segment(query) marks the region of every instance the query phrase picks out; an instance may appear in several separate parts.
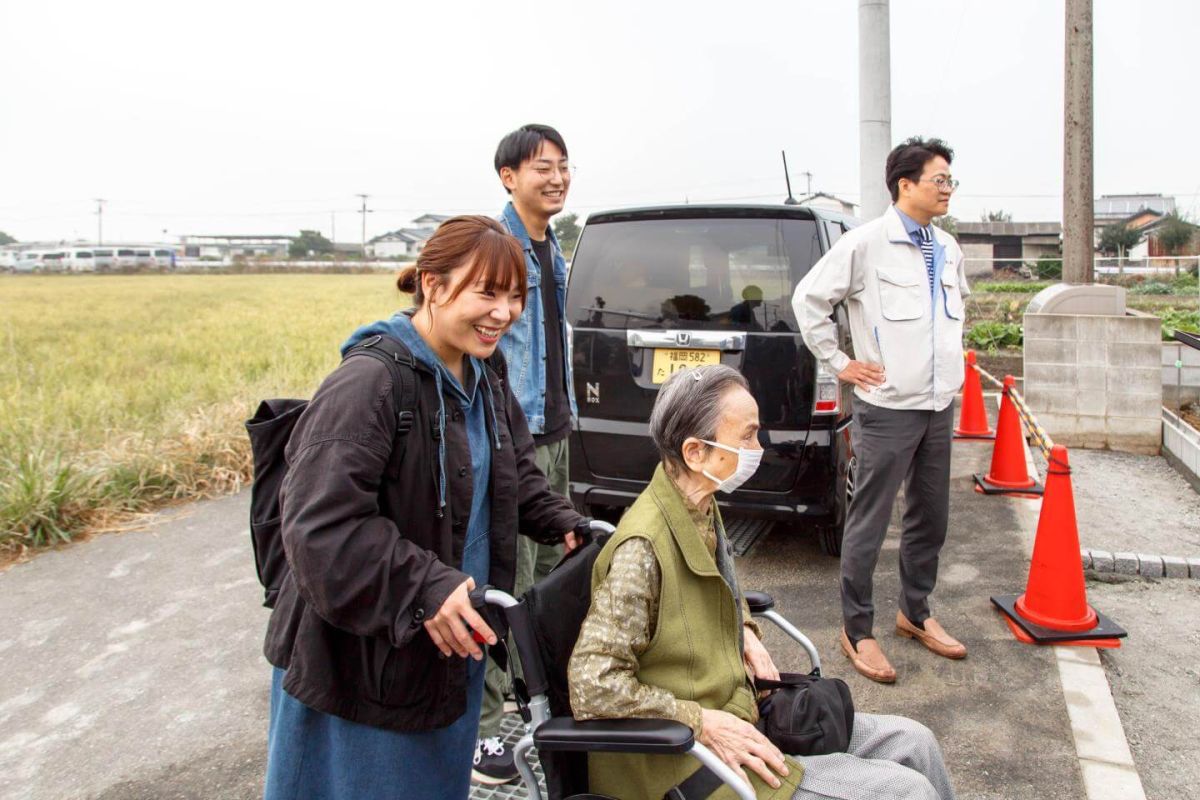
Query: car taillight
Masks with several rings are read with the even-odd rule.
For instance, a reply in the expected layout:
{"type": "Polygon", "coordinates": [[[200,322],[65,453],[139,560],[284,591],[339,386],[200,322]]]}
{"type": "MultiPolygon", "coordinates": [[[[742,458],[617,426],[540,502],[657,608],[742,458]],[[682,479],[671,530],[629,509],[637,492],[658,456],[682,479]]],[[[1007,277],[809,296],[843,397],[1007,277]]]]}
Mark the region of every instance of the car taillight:
{"type": "Polygon", "coordinates": [[[835,414],[839,412],[839,382],[835,375],[818,362],[814,395],[813,414],[818,415],[835,414]]]}

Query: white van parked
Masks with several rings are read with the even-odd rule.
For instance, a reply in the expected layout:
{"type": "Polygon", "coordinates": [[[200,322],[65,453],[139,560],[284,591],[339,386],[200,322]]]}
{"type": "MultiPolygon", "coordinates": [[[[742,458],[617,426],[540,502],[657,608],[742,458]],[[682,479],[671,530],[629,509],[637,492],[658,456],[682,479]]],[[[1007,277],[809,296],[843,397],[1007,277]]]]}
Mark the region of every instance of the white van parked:
{"type": "Polygon", "coordinates": [[[14,267],[14,272],[36,272],[41,270],[41,262],[45,251],[32,249],[23,251],[19,254],[14,267]]]}
{"type": "Polygon", "coordinates": [[[67,253],[64,251],[49,251],[44,253],[41,259],[41,271],[48,272],[63,272],[67,270],[68,266],[67,253]]]}
{"type": "Polygon", "coordinates": [[[154,264],[160,269],[171,269],[175,267],[176,253],[173,249],[158,248],[153,250],[153,256],[154,264]]]}
{"type": "Polygon", "coordinates": [[[75,249],[68,251],[67,264],[68,271],[79,272],[94,272],[96,269],[96,263],[94,253],[91,249],[75,249]]]}
{"type": "Polygon", "coordinates": [[[113,266],[119,269],[124,269],[136,267],[138,263],[135,250],[131,248],[117,248],[113,262],[113,266]]]}
{"type": "Polygon", "coordinates": [[[114,264],[114,250],[111,248],[98,248],[92,249],[95,270],[101,272],[111,270],[114,264]]]}

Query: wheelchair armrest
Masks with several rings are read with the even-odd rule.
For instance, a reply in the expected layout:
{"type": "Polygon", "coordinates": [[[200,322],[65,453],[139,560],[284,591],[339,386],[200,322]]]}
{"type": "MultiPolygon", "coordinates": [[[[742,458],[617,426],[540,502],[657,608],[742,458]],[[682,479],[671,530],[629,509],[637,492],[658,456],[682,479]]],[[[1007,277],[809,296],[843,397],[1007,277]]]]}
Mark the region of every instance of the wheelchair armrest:
{"type": "Polygon", "coordinates": [[[755,615],[763,613],[774,608],[774,601],[771,595],[760,591],[744,591],[743,595],[749,607],[751,614],[755,615]]]}
{"type": "Polygon", "coordinates": [[[760,616],[771,622],[797,643],[806,651],[812,665],[812,674],[821,675],[821,665],[819,653],[811,640],[774,609],[774,601],[770,594],[759,591],[744,591],[743,595],[753,616],[760,616]]]}
{"type": "Polygon", "coordinates": [[[533,733],[535,747],[545,751],[585,751],[657,754],[671,754],[686,753],[694,744],[693,731],[687,726],[678,722],[660,719],[625,719],[577,721],[569,717],[555,717],[540,725],[533,733]]]}

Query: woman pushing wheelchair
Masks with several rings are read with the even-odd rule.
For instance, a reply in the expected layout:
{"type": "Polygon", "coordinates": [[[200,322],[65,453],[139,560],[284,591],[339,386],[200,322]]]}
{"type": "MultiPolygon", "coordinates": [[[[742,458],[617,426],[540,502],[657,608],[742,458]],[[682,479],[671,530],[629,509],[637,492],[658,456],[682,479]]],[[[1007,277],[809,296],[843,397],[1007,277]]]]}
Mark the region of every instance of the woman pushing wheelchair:
{"type": "MultiPolygon", "coordinates": [[[[754,682],[780,678],[740,591],[713,494],[733,491],[753,475],[761,457],[757,405],[740,373],[730,367],[713,365],[675,373],[661,388],[650,418],[650,433],[662,459],[648,487],[623,517],[617,530],[598,557],[592,572],[592,603],[569,664],[570,702],[576,719],[667,718],[687,724],[699,740],[752,785],[759,798],[879,798],[951,800],[954,796],[938,744],[930,730],[908,718],[857,713],[845,751],[821,754],[785,753],[755,726],[760,716],[754,682]]],[[[596,753],[589,755],[590,791],[621,798],[658,798],[696,772],[696,762],[686,756],[596,753]]],[[[733,796],[726,786],[710,796],[716,800],[733,796]]]]}
{"type": "Polygon", "coordinates": [[[270,619],[264,651],[273,669],[265,794],[267,800],[405,798],[409,800],[464,800],[467,796],[484,683],[483,642],[495,644],[495,634],[470,605],[469,590],[487,583],[512,591],[518,530],[547,543],[566,542],[569,550],[586,522],[550,485],[535,465],[533,441],[500,359],[492,358],[500,338],[522,312],[528,285],[522,248],[494,219],[467,215],[445,221],[427,243],[416,264],[400,274],[399,289],[413,295],[417,307],[357,330],[343,346],[343,362],[324,382],[296,424],[287,448],[288,473],[282,488],[282,538],[289,568],[270,619]],[[409,409],[394,389],[408,379],[416,384],[409,409]]]}

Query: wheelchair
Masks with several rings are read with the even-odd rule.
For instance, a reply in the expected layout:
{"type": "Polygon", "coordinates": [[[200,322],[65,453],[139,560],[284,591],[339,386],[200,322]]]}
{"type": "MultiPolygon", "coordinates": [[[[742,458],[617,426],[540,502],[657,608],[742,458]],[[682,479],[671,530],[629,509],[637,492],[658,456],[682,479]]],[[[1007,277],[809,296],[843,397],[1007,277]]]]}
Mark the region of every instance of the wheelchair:
{"type": "MultiPolygon", "coordinates": [[[[648,754],[687,754],[731,788],[741,800],[756,800],[753,788],[693,736],[691,728],[673,720],[635,719],[577,721],[571,717],[568,695],[566,659],[553,655],[571,652],[590,603],[590,567],[615,528],[606,522],[591,521],[592,540],[568,556],[546,577],[519,599],[485,585],[471,593],[473,605],[495,620],[498,613],[510,632],[521,665],[523,678],[514,682],[514,691],[524,722],[524,734],[514,748],[515,762],[530,800],[544,800],[541,788],[528,758],[536,748],[546,777],[549,800],[619,800],[588,792],[585,755],[589,752],[614,752],[648,754]]],[[[820,657],[812,641],[773,608],[773,599],[764,592],[743,592],[753,617],[769,620],[803,648],[810,659],[813,675],[820,675],[820,657]]],[[[688,800],[677,785],[666,796],[667,800],[688,800]]]]}

